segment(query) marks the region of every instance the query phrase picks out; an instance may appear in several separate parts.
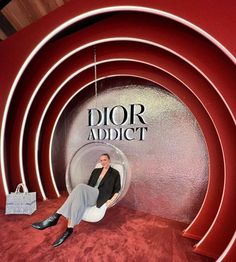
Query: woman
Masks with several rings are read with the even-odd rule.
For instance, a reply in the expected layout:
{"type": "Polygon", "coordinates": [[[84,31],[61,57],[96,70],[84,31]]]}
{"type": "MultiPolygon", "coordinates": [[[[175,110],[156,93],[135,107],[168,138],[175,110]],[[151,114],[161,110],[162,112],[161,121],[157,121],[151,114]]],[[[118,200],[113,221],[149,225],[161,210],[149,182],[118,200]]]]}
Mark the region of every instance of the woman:
{"type": "Polygon", "coordinates": [[[58,211],[47,219],[41,222],[37,222],[32,224],[32,228],[33,227],[39,230],[42,230],[48,227],[56,225],[61,215],[68,219],[68,223],[67,228],[60,238],[57,239],[53,244],[54,247],[58,246],[64,242],[72,233],[75,225],[79,224],[87,207],[95,205],[99,207],[106,203],[107,207],[111,206],[113,204],[117,197],[121,187],[120,180],[120,176],[118,171],[110,166],[110,157],[107,153],[100,155],[100,161],[102,168],[94,169],[89,179],[88,184],[80,184],[75,187],[65,202],[58,211]]]}

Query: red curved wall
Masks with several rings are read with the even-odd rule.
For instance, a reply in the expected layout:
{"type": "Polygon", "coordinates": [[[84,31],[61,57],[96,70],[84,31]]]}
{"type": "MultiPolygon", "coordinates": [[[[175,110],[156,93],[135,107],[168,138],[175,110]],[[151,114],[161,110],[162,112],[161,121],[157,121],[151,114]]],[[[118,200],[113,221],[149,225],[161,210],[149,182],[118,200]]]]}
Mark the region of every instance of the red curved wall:
{"type": "Polygon", "coordinates": [[[99,78],[123,75],[145,78],[161,85],[175,94],[185,102],[198,120],[207,142],[210,160],[208,190],[203,204],[196,218],[185,231],[183,235],[199,240],[193,251],[229,262],[236,258],[235,240],[236,216],[234,210],[234,204],[236,200],[235,181],[235,164],[234,157],[236,152],[235,129],[236,104],[235,99],[235,57],[236,45],[232,35],[235,23],[235,5],[233,1],[212,6],[212,1],[200,1],[191,4],[187,1],[158,1],[158,3],[147,3],[147,1],[129,1],[128,6],[126,1],[90,1],[82,4],[77,1],[73,1],[8,39],[0,43],[0,79],[1,97],[0,110],[1,132],[1,156],[0,205],[4,207],[6,194],[14,189],[16,185],[24,179],[30,189],[37,191],[40,198],[56,197],[58,193],[53,183],[53,179],[50,175],[49,148],[50,139],[57,116],[64,105],[79,88],[89,84],[94,79],[93,64],[93,47],[96,42],[99,78]],[[105,13],[113,14],[93,22],[71,34],[49,42],[56,28],[58,32],[64,32],[69,25],[70,19],[81,22],[85,19],[105,13]],[[41,138],[35,146],[38,134],[41,138]],[[70,76],[70,81],[61,85],[70,76]],[[40,43],[47,35],[48,39],[40,43]],[[74,71],[79,71],[73,76],[74,71]],[[25,61],[30,62],[24,65],[25,61]]]}

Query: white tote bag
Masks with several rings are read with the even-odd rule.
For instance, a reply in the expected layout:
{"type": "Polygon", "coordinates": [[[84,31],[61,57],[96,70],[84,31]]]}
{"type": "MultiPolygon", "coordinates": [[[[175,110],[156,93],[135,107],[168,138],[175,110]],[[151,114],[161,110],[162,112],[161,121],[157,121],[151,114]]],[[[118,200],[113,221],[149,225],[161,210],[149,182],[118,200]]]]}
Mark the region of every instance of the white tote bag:
{"type": "Polygon", "coordinates": [[[28,192],[27,186],[22,183],[17,186],[15,192],[12,192],[6,196],[6,207],[5,214],[24,214],[31,215],[36,209],[36,192],[28,192]],[[23,192],[20,192],[21,187],[23,190],[23,192]]]}

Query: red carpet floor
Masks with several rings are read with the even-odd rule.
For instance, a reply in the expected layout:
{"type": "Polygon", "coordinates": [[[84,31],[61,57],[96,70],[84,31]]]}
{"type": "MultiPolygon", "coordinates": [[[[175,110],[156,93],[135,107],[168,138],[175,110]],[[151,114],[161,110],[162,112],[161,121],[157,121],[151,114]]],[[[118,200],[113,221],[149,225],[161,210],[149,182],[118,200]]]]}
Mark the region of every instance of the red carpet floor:
{"type": "Polygon", "coordinates": [[[31,223],[42,220],[51,214],[64,202],[65,198],[58,199],[39,202],[37,211],[30,216],[24,215],[4,215],[3,209],[0,214],[0,221],[1,225],[0,236],[0,262],[31,261],[39,261],[43,262],[47,261],[70,262],[78,261],[113,262],[135,261],[150,262],[198,262],[202,261],[209,262],[214,260],[192,253],[192,247],[194,242],[181,236],[181,231],[185,228],[184,224],[171,221],[137,211],[118,205],[108,210],[104,219],[97,223],[89,223],[83,222],[74,229],[74,233],[60,246],[54,248],[50,245],[59,237],[66,227],[66,221],[63,217],[56,226],[40,231],[36,230],[31,227],[31,223]]]}

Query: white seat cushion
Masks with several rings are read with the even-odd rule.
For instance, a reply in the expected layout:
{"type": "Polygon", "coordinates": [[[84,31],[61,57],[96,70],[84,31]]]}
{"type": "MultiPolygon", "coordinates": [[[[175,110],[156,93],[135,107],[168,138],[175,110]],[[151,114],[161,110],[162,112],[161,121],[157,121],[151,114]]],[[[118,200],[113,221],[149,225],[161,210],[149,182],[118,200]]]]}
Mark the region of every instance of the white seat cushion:
{"type": "Polygon", "coordinates": [[[104,216],[106,212],[107,208],[106,204],[104,204],[99,208],[98,208],[95,206],[90,207],[86,208],[86,210],[83,215],[82,220],[88,222],[97,222],[101,220],[104,216]]]}

